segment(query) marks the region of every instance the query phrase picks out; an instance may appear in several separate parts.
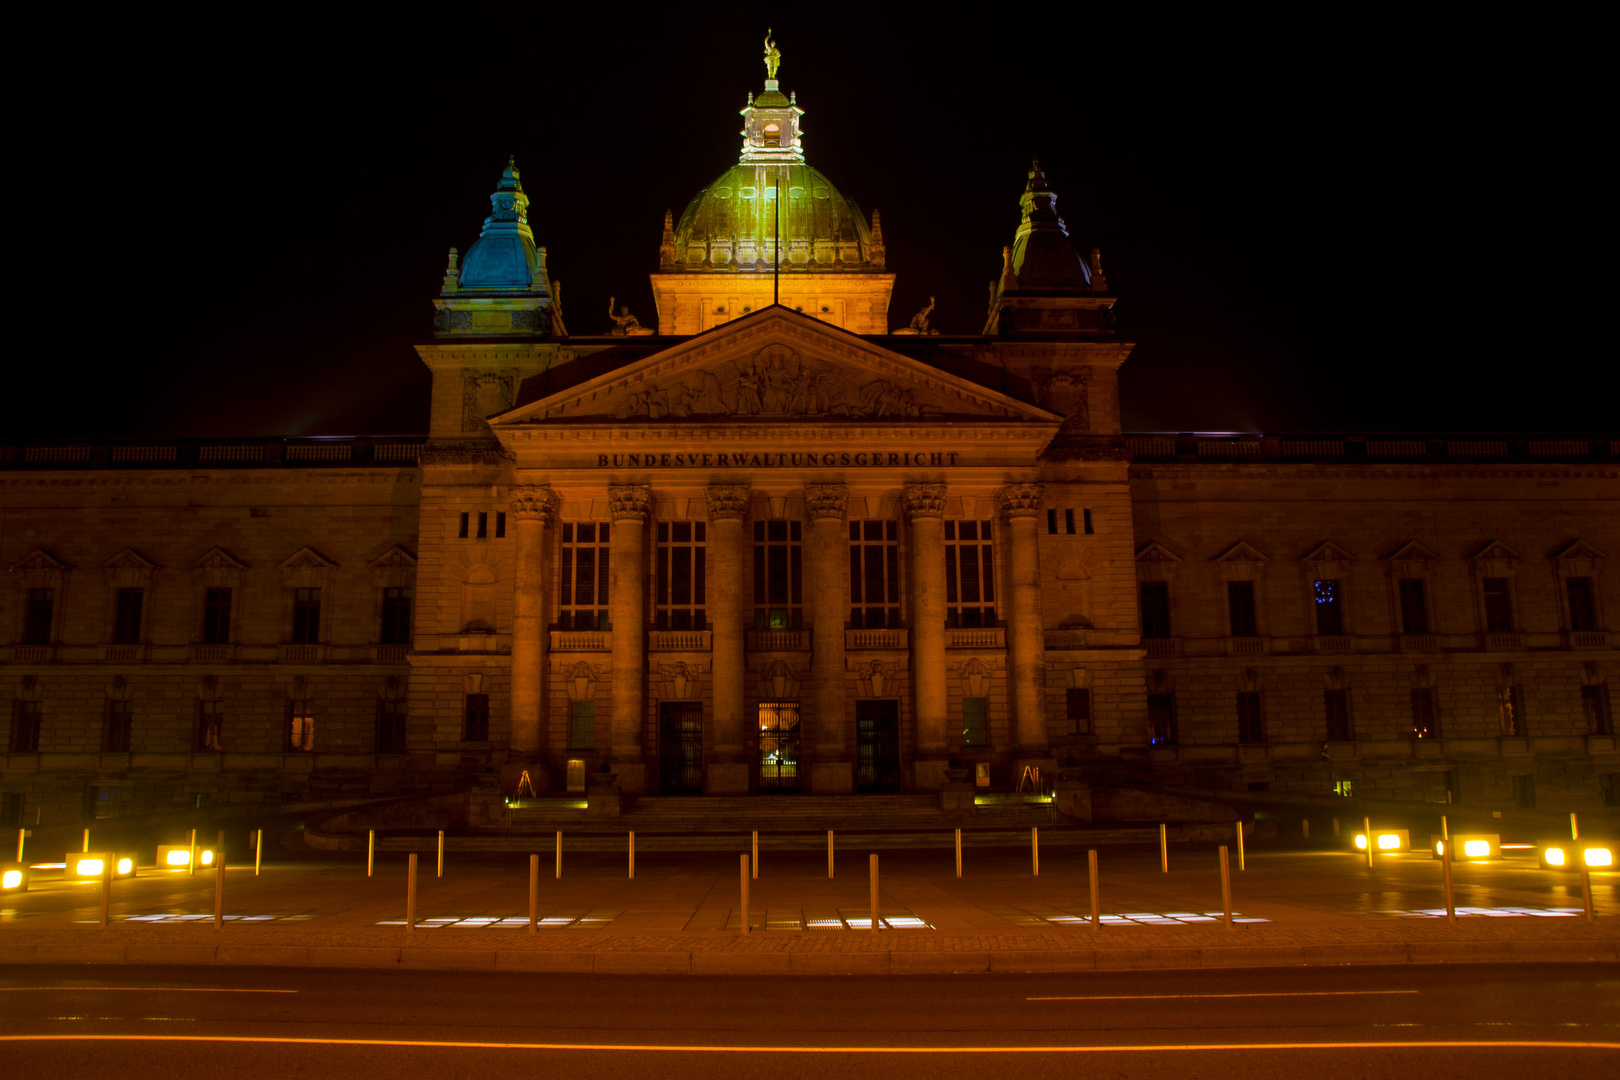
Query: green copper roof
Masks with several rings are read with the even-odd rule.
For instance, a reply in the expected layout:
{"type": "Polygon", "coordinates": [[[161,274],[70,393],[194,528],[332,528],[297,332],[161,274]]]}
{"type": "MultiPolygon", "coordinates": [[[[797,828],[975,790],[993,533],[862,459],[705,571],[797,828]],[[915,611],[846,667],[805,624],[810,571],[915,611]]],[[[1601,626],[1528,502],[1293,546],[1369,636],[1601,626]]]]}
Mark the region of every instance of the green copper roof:
{"type": "Polygon", "coordinates": [[[529,201],[522,188],[519,173],[514,161],[509,161],[491,198],[492,212],[484,224],[480,239],[468,250],[461,262],[459,286],[462,291],[493,290],[529,290],[533,284],[537,254],[532,231],[527,223],[526,210],[529,201]]]}
{"type": "Polygon", "coordinates": [[[1017,275],[1020,289],[1031,290],[1089,288],[1091,281],[1090,274],[1069,238],[1064,221],[1056,212],[1056,194],[1052,190],[1039,163],[1035,160],[1030,169],[1025,191],[1021,199],[1022,218],[1013,247],[1013,269],[1017,275]]]}
{"type": "Polygon", "coordinates": [[[782,271],[843,269],[870,270],[882,266],[874,262],[871,231],[863,214],[853,202],[845,198],[823,174],[805,164],[739,164],[729,169],[697,195],[682,214],[675,232],[676,270],[747,269],[771,266],[777,233],[776,192],[781,192],[780,232],[784,250],[782,271]]]}

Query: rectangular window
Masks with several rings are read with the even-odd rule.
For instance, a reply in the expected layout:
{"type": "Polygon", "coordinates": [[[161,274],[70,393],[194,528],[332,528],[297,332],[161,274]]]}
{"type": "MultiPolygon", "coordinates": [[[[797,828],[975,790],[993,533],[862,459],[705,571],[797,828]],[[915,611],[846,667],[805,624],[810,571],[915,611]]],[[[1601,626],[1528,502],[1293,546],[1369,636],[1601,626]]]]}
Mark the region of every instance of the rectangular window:
{"type": "Polygon", "coordinates": [[[964,697],[962,702],[963,718],[963,736],[962,741],[964,746],[984,746],[989,744],[988,717],[988,702],[986,698],[978,697],[964,697]]]}
{"type": "Polygon", "coordinates": [[[1142,637],[1147,638],[1168,638],[1172,636],[1168,590],[1168,585],[1164,582],[1144,582],[1139,585],[1139,590],[1142,624],[1142,637]]]}
{"type": "Polygon", "coordinates": [[[799,521],[766,520],[753,522],[753,597],[755,630],[782,630],[803,628],[802,569],[802,527],[799,521]]]}
{"type": "Polygon", "coordinates": [[[294,602],[292,636],[292,644],[314,644],[320,641],[320,624],[321,592],[320,588],[299,588],[294,590],[294,602]]]}
{"type": "Polygon", "coordinates": [[[477,512],[477,529],[476,538],[483,539],[487,538],[488,532],[488,512],[477,512]]]}
{"type": "Polygon", "coordinates": [[[197,751],[222,751],[223,702],[218,700],[199,700],[193,749],[197,751]]]}
{"type": "Polygon", "coordinates": [[[1518,686],[1497,687],[1499,723],[1500,734],[1505,737],[1524,737],[1527,733],[1522,703],[1522,689],[1518,686]]]}
{"type": "Polygon", "coordinates": [[[108,753],[128,753],[131,748],[132,722],[132,702],[128,700],[107,700],[105,707],[102,740],[102,751],[108,753]]]}
{"type": "Polygon", "coordinates": [[[205,590],[204,617],[202,640],[204,644],[227,644],[230,639],[230,631],[232,600],[232,590],[228,588],[209,588],[205,590]]]}
{"type": "Polygon", "coordinates": [[[39,743],[42,720],[42,703],[37,700],[28,700],[18,699],[13,701],[9,746],[10,751],[16,753],[38,753],[39,743]]]}
{"type": "Polygon", "coordinates": [[[793,791],[801,788],[799,765],[801,753],[800,703],[796,701],[759,702],[758,709],[758,746],[759,762],[758,783],[761,790],[793,791]]]}
{"type": "Polygon", "coordinates": [[[1353,781],[1347,779],[1335,781],[1333,785],[1333,790],[1336,795],[1348,798],[1353,796],[1353,781]]]}
{"type": "Polygon", "coordinates": [[[1571,577],[1566,580],[1566,588],[1569,610],[1570,630],[1576,632],[1590,632],[1598,629],[1592,583],[1592,579],[1588,577],[1571,577]]]}
{"type": "Polygon", "coordinates": [[[0,826],[10,830],[23,827],[26,803],[26,795],[22,792],[6,792],[3,797],[3,803],[0,803],[0,826]]]}
{"type": "Polygon", "coordinates": [[[119,588],[116,595],[113,644],[129,645],[138,644],[141,639],[142,615],[144,592],[141,588],[119,588]]]}
{"type": "Polygon", "coordinates": [[[291,752],[312,752],[314,747],[313,732],[314,720],[313,703],[309,700],[291,700],[288,705],[287,740],[286,749],[291,752]]]}
{"type": "Polygon", "coordinates": [[[1091,509],[1087,508],[1082,510],[1083,518],[1083,533],[1087,535],[1093,535],[1094,531],[1092,513],[1091,509]]]}
{"type": "Polygon", "coordinates": [[[462,739],[469,742],[487,742],[489,737],[489,698],[487,693],[470,693],[465,695],[464,720],[462,739]]]}
{"type": "Polygon", "coordinates": [[[380,640],[382,644],[400,645],[409,643],[411,639],[413,591],[410,587],[389,587],[384,589],[381,617],[380,640]]]}
{"type": "Polygon", "coordinates": [[[1227,586],[1230,633],[1232,637],[1257,637],[1257,627],[1254,586],[1252,582],[1229,582],[1227,586]]]}
{"type": "Polygon", "coordinates": [[[947,627],[987,627],[996,625],[992,537],[992,522],[987,521],[945,521],[944,526],[946,578],[947,627]]]}
{"type": "Polygon", "coordinates": [[[1174,698],[1172,693],[1149,694],[1147,698],[1150,739],[1154,746],[1169,746],[1178,744],[1178,737],[1174,698]]]}
{"type": "Polygon", "coordinates": [[[605,631],[609,629],[610,524],[605,522],[563,522],[561,562],[559,577],[560,607],[559,627],[565,630],[605,631]]]}
{"type": "Polygon", "coordinates": [[[1603,684],[1582,686],[1580,690],[1582,708],[1586,725],[1586,732],[1591,735],[1606,736],[1613,734],[1612,715],[1610,709],[1608,686],[1603,684]]]}
{"type": "Polygon", "coordinates": [[[1075,520],[1075,511],[1072,508],[1064,510],[1065,520],[1065,533],[1072,536],[1076,533],[1075,520]]]}
{"type": "Polygon", "coordinates": [[[1487,632],[1513,632],[1513,622],[1508,580],[1504,578],[1485,578],[1483,584],[1486,625],[1487,632]]]}
{"type": "Polygon", "coordinates": [[[1426,584],[1423,578],[1403,578],[1398,583],[1403,633],[1409,635],[1420,635],[1429,633],[1429,622],[1427,616],[1426,593],[1426,584]]]}
{"type": "Polygon", "coordinates": [[[1514,803],[1517,809],[1534,809],[1536,804],[1535,778],[1531,775],[1512,776],[1514,803]]]}
{"type": "Polygon", "coordinates": [[[507,516],[505,512],[496,512],[495,533],[496,538],[504,538],[506,534],[506,518],[507,516]]]}
{"type": "Polygon", "coordinates": [[[1066,689],[1066,716],[1068,727],[1068,734],[1072,736],[1087,735],[1092,733],[1091,696],[1090,689],[1071,687],[1066,689]]]}
{"type": "Polygon", "coordinates": [[[899,627],[902,617],[898,533],[897,521],[849,521],[850,627],[855,628],[899,627]]]}
{"type": "Polygon", "coordinates": [[[375,745],[377,754],[400,754],[406,751],[406,724],[407,710],[405,701],[397,700],[379,699],[377,705],[377,713],[375,745]]]}
{"type": "Polygon", "coordinates": [[[657,526],[654,581],[656,627],[662,630],[702,630],[706,628],[706,522],[659,522],[657,526]]]}
{"type": "Polygon", "coordinates": [[[1324,703],[1326,719],[1326,737],[1328,741],[1344,742],[1353,741],[1353,733],[1350,721],[1348,691],[1344,689],[1330,689],[1324,691],[1324,703]]]}
{"type": "Polygon", "coordinates": [[[1620,806],[1620,774],[1614,773],[1606,773],[1599,776],[1600,791],[1602,796],[1603,806],[1612,807],[1620,806]]]}
{"type": "Polygon", "coordinates": [[[54,607],[54,588],[30,588],[28,591],[24,643],[31,645],[43,645],[51,642],[54,607]]]}
{"type": "Polygon", "coordinates": [[[570,702],[568,748],[575,750],[586,750],[594,748],[594,701],[586,700],[570,702]]]}
{"type": "Polygon", "coordinates": [[[1439,723],[1436,707],[1434,688],[1413,688],[1410,693],[1410,700],[1413,737],[1419,739],[1435,739],[1440,737],[1439,723]]]}
{"type": "Polygon", "coordinates": [[[1239,743],[1258,744],[1266,741],[1261,710],[1261,698],[1259,692],[1238,692],[1236,700],[1238,727],[1238,739],[1239,743]]]}
{"type": "Polygon", "coordinates": [[[1054,535],[1058,533],[1058,511],[1050,507],[1047,512],[1048,533],[1054,535]]]}
{"type": "Polygon", "coordinates": [[[470,514],[462,511],[459,515],[459,526],[458,537],[464,539],[469,537],[469,524],[470,514]]]}
{"type": "Polygon", "coordinates": [[[1314,603],[1317,634],[1325,636],[1336,636],[1344,634],[1340,586],[1338,580],[1319,580],[1314,583],[1314,603]]]}

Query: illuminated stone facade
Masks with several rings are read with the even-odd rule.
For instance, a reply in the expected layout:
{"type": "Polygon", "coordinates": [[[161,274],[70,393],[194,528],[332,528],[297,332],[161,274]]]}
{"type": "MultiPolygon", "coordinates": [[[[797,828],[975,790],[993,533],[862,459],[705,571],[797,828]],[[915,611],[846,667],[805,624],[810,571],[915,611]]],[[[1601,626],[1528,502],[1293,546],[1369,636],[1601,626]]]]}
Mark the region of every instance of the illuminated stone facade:
{"type": "Polygon", "coordinates": [[[1027,767],[1075,769],[1092,781],[1326,793],[1348,781],[1358,794],[1588,806],[1616,797],[1610,688],[1619,670],[1620,438],[1123,435],[1116,376],[1132,347],[1116,340],[1100,254],[1076,251],[1043,173],[1033,168],[982,335],[946,336],[892,322],[881,230],[803,161],[801,109],[772,84],[745,109],[744,157],[664,229],[655,331],[615,318],[613,335],[565,327],[514,164],[500,178],[480,242],[450,261],[423,360],[434,376],[426,439],[77,442],[2,447],[0,695],[9,698],[10,741],[0,777],[9,816],[55,820],[213,802],[278,802],[389,791],[515,793],[523,771],[542,793],[579,789],[605,771],[624,794],[937,791],[967,775],[1009,790],[1027,767]]]}

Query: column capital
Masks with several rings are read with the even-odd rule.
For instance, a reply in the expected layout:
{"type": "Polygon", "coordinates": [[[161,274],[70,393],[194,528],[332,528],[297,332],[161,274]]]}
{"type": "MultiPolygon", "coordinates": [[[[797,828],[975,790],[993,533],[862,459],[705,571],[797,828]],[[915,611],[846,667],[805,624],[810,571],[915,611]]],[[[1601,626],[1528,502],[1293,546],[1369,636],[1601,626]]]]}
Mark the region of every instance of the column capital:
{"type": "Polygon", "coordinates": [[[1044,485],[1032,483],[1011,484],[999,490],[995,496],[1004,515],[1010,519],[1037,516],[1043,508],[1044,485]]]}
{"type": "Polygon", "coordinates": [[[945,484],[907,484],[902,491],[902,503],[908,519],[929,518],[942,519],[944,515],[946,491],[945,484]]]}
{"type": "Polygon", "coordinates": [[[709,486],[705,492],[709,519],[713,521],[720,520],[741,520],[747,515],[751,498],[751,490],[748,485],[734,484],[715,484],[709,486]]]}
{"type": "Polygon", "coordinates": [[[545,524],[550,524],[555,520],[557,496],[549,485],[526,485],[512,488],[509,493],[510,509],[517,521],[538,520],[545,524]]]}
{"type": "Polygon", "coordinates": [[[811,484],[805,486],[804,504],[807,516],[813,521],[827,519],[844,520],[847,511],[848,499],[848,487],[840,484],[811,484]]]}
{"type": "Polygon", "coordinates": [[[613,520],[645,520],[651,505],[650,487],[643,485],[633,485],[619,486],[615,485],[608,488],[610,513],[613,520]]]}

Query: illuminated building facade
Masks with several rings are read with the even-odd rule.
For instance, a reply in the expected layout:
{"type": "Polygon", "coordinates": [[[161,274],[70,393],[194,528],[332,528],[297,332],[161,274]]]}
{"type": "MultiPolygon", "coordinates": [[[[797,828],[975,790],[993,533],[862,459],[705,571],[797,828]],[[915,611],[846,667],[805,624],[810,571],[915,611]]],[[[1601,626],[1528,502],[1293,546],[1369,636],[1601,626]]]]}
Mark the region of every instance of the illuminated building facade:
{"type": "Polygon", "coordinates": [[[579,790],[606,774],[625,795],[920,792],[973,783],[1011,789],[1030,767],[1105,782],[1422,798],[1613,803],[1619,767],[1611,708],[1620,608],[1620,437],[1127,435],[1121,431],[1117,373],[1132,347],[1117,340],[1100,254],[1073,245],[1045,174],[1032,167],[981,334],[940,335],[924,315],[895,326],[882,229],[804,160],[801,108],[772,77],[747,103],[741,158],[665,224],[654,282],[656,326],[610,311],[613,334],[580,336],[565,325],[515,163],[500,176],[481,238],[447,267],[423,361],[434,375],[426,439],[67,442],[4,446],[0,682],[11,712],[2,786],[8,818],[144,811],[204,800],[271,803],[375,792],[516,792],[524,772],[541,793],[579,790]]]}

